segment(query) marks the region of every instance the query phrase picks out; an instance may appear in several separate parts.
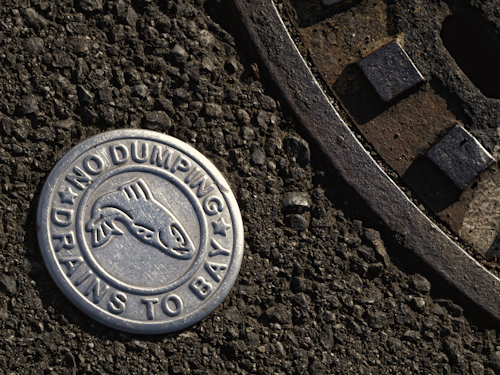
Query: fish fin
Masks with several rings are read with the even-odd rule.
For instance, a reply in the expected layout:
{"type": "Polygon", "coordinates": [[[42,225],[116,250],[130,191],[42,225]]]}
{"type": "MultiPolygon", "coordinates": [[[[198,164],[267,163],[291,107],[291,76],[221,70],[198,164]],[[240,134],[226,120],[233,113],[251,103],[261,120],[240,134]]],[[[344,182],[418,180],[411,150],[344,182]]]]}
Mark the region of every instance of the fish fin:
{"type": "Polygon", "coordinates": [[[152,194],[150,188],[142,178],[140,178],[130,181],[119,187],[119,188],[125,195],[128,200],[144,200],[148,201],[152,199],[152,194]]]}
{"type": "Polygon", "coordinates": [[[93,247],[100,247],[107,243],[113,235],[122,235],[123,231],[117,227],[113,219],[111,218],[101,218],[96,221],[89,221],[86,225],[86,230],[91,231],[92,243],[93,247]]]}
{"type": "Polygon", "coordinates": [[[110,235],[123,235],[124,233],[116,224],[114,219],[109,219],[109,218],[104,220],[103,227],[105,227],[109,228],[110,232],[110,235]]]}
{"type": "Polygon", "coordinates": [[[95,247],[100,247],[106,243],[108,242],[111,237],[103,227],[103,226],[100,225],[96,226],[92,229],[92,246],[95,247]]]}

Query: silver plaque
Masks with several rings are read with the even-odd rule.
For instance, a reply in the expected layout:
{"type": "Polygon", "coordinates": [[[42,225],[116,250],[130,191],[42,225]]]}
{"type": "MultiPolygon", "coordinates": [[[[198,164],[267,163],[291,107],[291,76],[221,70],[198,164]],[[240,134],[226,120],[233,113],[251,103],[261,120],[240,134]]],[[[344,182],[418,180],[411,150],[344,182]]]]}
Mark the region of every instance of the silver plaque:
{"type": "Polygon", "coordinates": [[[78,307],[90,316],[104,324],[128,332],[153,334],[180,330],[197,322],[214,310],[228,294],[238,275],[243,253],[243,226],[237,203],[226,181],[210,161],[189,145],[167,135],[145,130],[118,130],[97,135],[76,146],[63,157],[49,175],[41,195],[38,211],[38,237],[44,260],[52,276],[65,295],[78,307]]]}

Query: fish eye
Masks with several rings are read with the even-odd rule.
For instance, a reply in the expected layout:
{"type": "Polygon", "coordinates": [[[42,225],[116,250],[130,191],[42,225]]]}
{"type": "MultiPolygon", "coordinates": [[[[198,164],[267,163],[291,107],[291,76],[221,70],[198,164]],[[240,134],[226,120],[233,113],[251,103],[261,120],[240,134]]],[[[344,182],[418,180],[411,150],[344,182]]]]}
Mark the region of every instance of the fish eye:
{"type": "Polygon", "coordinates": [[[185,240],[184,237],[180,231],[176,226],[177,225],[173,224],[170,227],[170,229],[171,233],[174,238],[174,240],[182,246],[186,245],[185,244],[185,240]]]}

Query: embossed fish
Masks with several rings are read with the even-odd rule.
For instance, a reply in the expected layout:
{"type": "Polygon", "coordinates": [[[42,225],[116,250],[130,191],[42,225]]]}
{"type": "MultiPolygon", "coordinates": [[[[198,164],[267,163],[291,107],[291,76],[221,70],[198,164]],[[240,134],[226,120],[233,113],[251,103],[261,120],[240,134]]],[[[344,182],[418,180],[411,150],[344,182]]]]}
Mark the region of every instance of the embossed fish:
{"type": "Polygon", "coordinates": [[[86,231],[91,233],[93,247],[99,247],[105,244],[115,235],[122,235],[123,231],[117,226],[117,221],[122,222],[137,239],[154,247],[175,258],[186,260],[194,256],[195,248],[185,229],[169,210],[162,204],[154,198],[149,187],[141,177],[122,185],[115,191],[110,192],[97,199],[92,207],[91,218],[86,224],[86,231]]]}

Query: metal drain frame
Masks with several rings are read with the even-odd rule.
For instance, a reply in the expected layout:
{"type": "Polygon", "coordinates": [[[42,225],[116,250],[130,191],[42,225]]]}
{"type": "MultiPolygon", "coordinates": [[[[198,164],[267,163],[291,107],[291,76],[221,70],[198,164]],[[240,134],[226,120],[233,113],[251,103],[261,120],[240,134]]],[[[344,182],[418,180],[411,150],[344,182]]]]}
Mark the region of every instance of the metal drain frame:
{"type": "Polygon", "coordinates": [[[454,242],[419,209],[407,197],[369,154],[344,122],[323,91],[305,62],[288,32],[272,0],[233,0],[242,22],[262,61],[290,108],[317,144],[329,162],[349,186],[351,186],[390,231],[401,240],[404,249],[409,250],[456,290],[496,321],[500,322],[500,279],[487,270],[454,242]]]}

